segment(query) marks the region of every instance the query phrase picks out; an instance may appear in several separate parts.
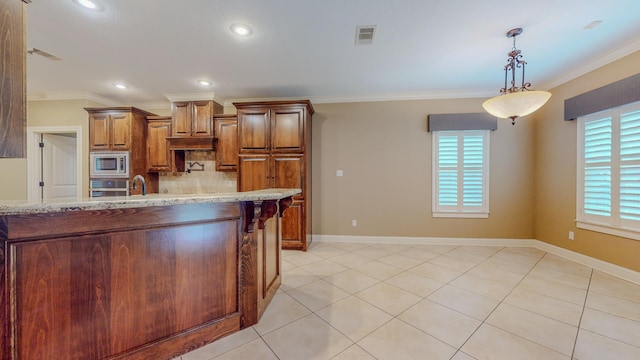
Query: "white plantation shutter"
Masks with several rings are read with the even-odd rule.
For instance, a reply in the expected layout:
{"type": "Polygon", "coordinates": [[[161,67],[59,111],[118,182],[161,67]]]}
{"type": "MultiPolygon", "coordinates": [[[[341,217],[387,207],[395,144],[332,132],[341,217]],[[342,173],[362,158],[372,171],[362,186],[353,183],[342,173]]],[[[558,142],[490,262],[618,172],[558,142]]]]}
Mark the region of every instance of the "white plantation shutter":
{"type": "Polygon", "coordinates": [[[623,219],[640,221],[640,110],[620,115],[620,217],[623,219]]]}
{"type": "Polygon", "coordinates": [[[611,212],[611,170],[612,124],[612,120],[610,116],[605,118],[589,121],[585,124],[584,147],[584,210],[586,214],[605,216],[610,216],[611,212]]]}
{"type": "Polygon", "coordinates": [[[436,217],[456,216],[471,217],[487,217],[488,211],[488,152],[489,130],[465,130],[461,131],[433,131],[434,138],[433,195],[433,212],[436,217]]]}
{"type": "Polygon", "coordinates": [[[632,238],[640,239],[640,102],[580,118],[578,152],[578,211],[577,215],[578,227],[632,238]]]}

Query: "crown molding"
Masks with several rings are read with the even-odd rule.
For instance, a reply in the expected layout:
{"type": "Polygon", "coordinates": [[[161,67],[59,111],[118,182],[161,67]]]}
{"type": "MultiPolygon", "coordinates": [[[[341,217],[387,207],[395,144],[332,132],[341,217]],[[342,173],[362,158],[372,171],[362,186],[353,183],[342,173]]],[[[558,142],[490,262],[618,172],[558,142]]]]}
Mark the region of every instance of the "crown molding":
{"type": "Polygon", "coordinates": [[[591,61],[569,72],[562,76],[557,77],[541,86],[540,89],[552,89],[606,65],[638,51],[640,51],[640,38],[639,38],[616,50],[608,52],[601,56],[595,58],[591,61]]]}
{"type": "Polygon", "coordinates": [[[398,101],[413,100],[461,99],[470,98],[488,98],[497,95],[496,92],[487,90],[471,90],[469,91],[435,91],[431,92],[393,93],[384,94],[368,95],[336,96],[294,97],[288,98],[284,97],[262,98],[246,98],[228,99],[224,102],[224,106],[233,106],[233,102],[281,101],[282,100],[292,100],[309,99],[313,104],[328,103],[341,103],[364,102],[398,101]]]}
{"type": "Polygon", "coordinates": [[[182,101],[193,101],[208,100],[212,100],[220,104],[224,103],[224,99],[216,98],[216,97],[214,92],[202,92],[198,93],[188,93],[166,94],[163,95],[171,102],[182,101]]]}
{"type": "Polygon", "coordinates": [[[171,108],[171,103],[168,101],[165,102],[154,102],[136,103],[131,105],[134,106],[134,107],[152,112],[151,110],[170,110],[171,108]]]}

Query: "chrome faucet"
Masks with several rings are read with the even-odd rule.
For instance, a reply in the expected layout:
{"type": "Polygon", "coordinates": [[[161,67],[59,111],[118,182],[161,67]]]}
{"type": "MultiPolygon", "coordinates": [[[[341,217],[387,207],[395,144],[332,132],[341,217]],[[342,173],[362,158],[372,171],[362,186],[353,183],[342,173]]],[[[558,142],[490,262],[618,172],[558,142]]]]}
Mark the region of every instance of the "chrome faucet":
{"type": "Polygon", "coordinates": [[[146,195],[146,182],[143,176],[141,175],[136,175],[132,180],[132,189],[135,190],[137,181],[138,180],[141,182],[142,186],[142,194],[143,196],[146,195]]]}

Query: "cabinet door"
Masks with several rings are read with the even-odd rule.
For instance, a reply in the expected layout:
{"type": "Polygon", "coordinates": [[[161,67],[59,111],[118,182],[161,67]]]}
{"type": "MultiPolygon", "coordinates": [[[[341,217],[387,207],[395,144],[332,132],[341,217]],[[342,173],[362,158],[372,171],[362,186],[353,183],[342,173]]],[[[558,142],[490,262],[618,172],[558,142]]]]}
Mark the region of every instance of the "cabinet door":
{"type": "MultiPolygon", "coordinates": [[[[272,174],[272,187],[277,188],[291,188],[304,189],[304,161],[302,156],[274,156],[272,162],[273,169],[272,174]]],[[[294,198],[300,198],[305,196],[304,191],[303,193],[295,196],[294,198]]]]}
{"type": "Polygon", "coordinates": [[[150,120],[148,124],[147,143],[147,162],[148,172],[168,172],[172,171],[170,151],[168,142],[165,138],[171,136],[171,120],[150,120]]]}
{"type": "Polygon", "coordinates": [[[305,215],[304,202],[296,200],[294,200],[290,207],[284,212],[281,223],[282,239],[282,247],[285,249],[291,249],[306,250],[306,236],[303,230],[305,226],[305,215]]]}
{"type": "Polygon", "coordinates": [[[248,191],[266,189],[270,187],[270,180],[268,156],[240,156],[238,163],[238,191],[248,191]]]}
{"type": "Polygon", "coordinates": [[[172,105],[172,109],[171,113],[172,119],[172,132],[173,136],[190,136],[191,130],[191,118],[189,114],[189,102],[173,102],[172,105]]]}
{"type": "Polygon", "coordinates": [[[191,136],[212,136],[212,126],[211,124],[213,116],[213,101],[196,101],[191,104],[191,118],[192,123],[191,132],[191,136]]]}
{"type": "Polygon", "coordinates": [[[269,151],[270,117],[270,112],[268,108],[260,108],[258,109],[244,109],[238,112],[238,133],[239,149],[240,153],[246,152],[249,153],[266,153],[269,151]]]}
{"type": "Polygon", "coordinates": [[[217,140],[215,155],[216,159],[216,171],[236,171],[238,162],[238,143],[237,120],[236,118],[228,118],[220,119],[214,118],[215,135],[217,140]]]}
{"type": "Polygon", "coordinates": [[[271,150],[274,152],[304,152],[304,118],[305,114],[303,109],[298,108],[288,109],[281,109],[277,108],[272,110],[271,117],[271,150]]]}
{"type": "Polygon", "coordinates": [[[131,146],[131,113],[125,113],[117,114],[110,114],[111,128],[110,130],[111,134],[111,150],[129,150],[131,146]]]}
{"type": "Polygon", "coordinates": [[[91,114],[89,119],[90,143],[90,150],[109,150],[110,146],[110,142],[109,140],[110,136],[109,115],[101,113],[99,114],[91,114]]]}

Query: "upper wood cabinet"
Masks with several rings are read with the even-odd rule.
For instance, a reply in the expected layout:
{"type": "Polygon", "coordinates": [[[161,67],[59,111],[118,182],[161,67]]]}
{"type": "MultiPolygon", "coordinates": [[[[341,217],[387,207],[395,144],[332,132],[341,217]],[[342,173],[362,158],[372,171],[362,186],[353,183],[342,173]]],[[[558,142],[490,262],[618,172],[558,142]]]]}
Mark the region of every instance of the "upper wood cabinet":
{"type": "Polygon", "coordinates": [[[283,152],[303,152],[305,146],[304,131],[306,112],[304,107],[299,106],[258,107],[244,108],[238,110],[238,121],[239,147],[240,151],[256,153],[283,152]]]}
{"type": "Polygon", "coordinates": [[[212,126],[212,122],[214,110],[214,101],[185,101],[183,102],[176,102],[172,103],[172,110],[171,114],[173,123],[173,136],[189,137],[194,136],[213,136],[212,126]]]}
{"type": "MultiPolygon", "coordinates": [[[[134,107],[107,107],[105,108],[85,108],[89,115],[89,151],[126,151],[130,152],[129,172],[131,181],[134,176],[139,174],[145,176],[148,193],[158,192],[158,178],[157,173],[148,173],[147,158],[148,154],[147,141],[148,128],[146,117],[156,115],[134,107]]],[[[141,187],[131,191],[132,196],[140,193],[141,187]]]]}
{"type": "Polygon", "coordinates": [[[146,160],[148,172],[168,172],[172,171],[172,159],[167,138],[171,136],[172,126],[171,116],[147,116],[147,156],[146,160]]]}
{"type": "Polygon", "coordinates": [[[26,24],[26,6],[24,2],[19,0],[2,0],[0,4],[0,39],[2,39],[2,49],[0,53],[0,73],[2,77],[0,84],[0,98],[2,102],[0,108],[0,158],[24,158],[26,154],[26,83],[25,79],[26,75],[26,38],[25,34],[26,24]]]}
{"type": "Polygon", "coordinates": [[[91,113],[89,118],[90,146],[90,150],[118,150],[116,151],[130,150],[131,144],[131,121],[132,117],[130,112],[103,112],[91,113]]]}
{"type": "Polygon", "coordinates": [[[238,140],[237,119],[236,115],[230,114],[224,115],[214,115],[214,134],[216,141],[215,153],[216,171],[237,171],[238,157],[238,140]]]}

